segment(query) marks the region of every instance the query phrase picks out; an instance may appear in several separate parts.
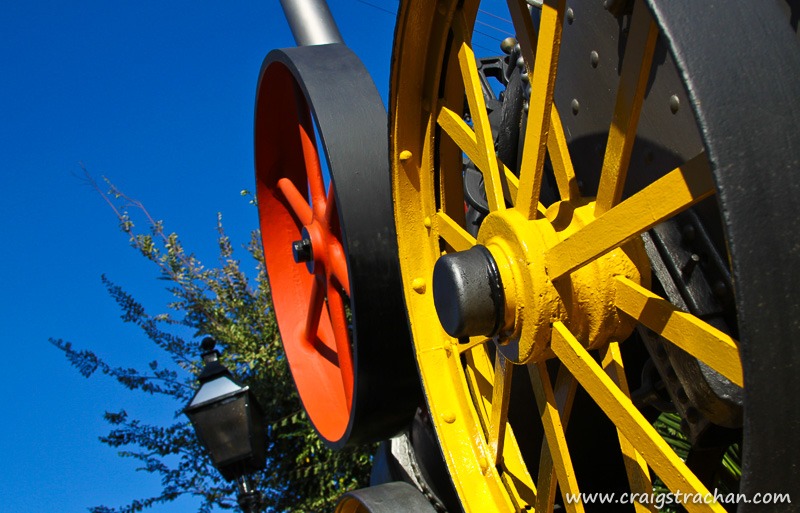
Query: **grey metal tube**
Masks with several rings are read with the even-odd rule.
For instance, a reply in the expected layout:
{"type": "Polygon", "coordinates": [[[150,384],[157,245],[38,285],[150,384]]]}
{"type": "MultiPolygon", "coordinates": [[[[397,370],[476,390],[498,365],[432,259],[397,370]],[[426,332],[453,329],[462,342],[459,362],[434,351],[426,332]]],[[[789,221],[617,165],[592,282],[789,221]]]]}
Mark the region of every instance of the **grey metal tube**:
{"type": "Polygon", "coordinates": [[[329,9],[326,0],[280,0],[284,12],[297,45],[304,46],[338,43],[344,43],[343,39],[329,9]]]}

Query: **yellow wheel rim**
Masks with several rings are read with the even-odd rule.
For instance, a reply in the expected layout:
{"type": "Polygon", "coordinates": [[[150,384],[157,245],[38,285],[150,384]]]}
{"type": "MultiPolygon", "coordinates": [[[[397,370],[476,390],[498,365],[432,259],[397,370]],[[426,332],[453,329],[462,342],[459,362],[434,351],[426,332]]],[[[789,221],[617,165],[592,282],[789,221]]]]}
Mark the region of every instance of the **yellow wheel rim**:
{"type": "MultiPolygon", "coordinates": [[[[525,0],[510,0],[505,17],[512,22],[532,88],[518,173],[506,168],[496,154],[471,40],[480,1],[403,1],[398,18],[392,74],[390,152],[393,165],[393,193],[401,270],[417,360],[433,424],[458,495],[466,511],[551,511],[558,501],[569,511],[583,511],[583,504],[568,504],[567,495],[581,492],[566,434],[577,386],[583,388],[615,426],[631,493],[652,493],[651,470],[671,490],[706,495],[708,491],[632,403],[624,371],[621,344],[638,324],[654,331],[741,387],[743,381],[737,341],[697,317],[683,312],[650,290],[650,267],[640,234],[715,194],[711,171],[702,151],[632,193],[623,194],[658,31],[642,1],[635,4],[628,41],[596,196],[582,197],[560,115],[553,100],[558,74],[559,52],[568,14],[565,0],[545,0],[535,28],[525,0]],[[495,336],[452,337],[442,328],[433,299],[433,268],[441,256],[465,251],[477,245],[487,248],[497,265],[505,297],[500,331],[495,336]],[[540,419],[543,439],[535,457],[523,454],[526,433],[516,432],[508,421],[513,373],[528,373],[534,401],[529,412],[540,419]],[[475,237],[466,228],[462,157],[467,156],[482,173],[489,212],[475,237]],[[548,157],[560,199],[546,206],[539,202],[548,157]],[[472,119],[464,121],[465,103],[472,119]]],[[[685,504],[689,511],[725,511],[720,504],[685,504]]],[[[636,504],[636,510],[655,510],[652,504],[636,504]]]]}

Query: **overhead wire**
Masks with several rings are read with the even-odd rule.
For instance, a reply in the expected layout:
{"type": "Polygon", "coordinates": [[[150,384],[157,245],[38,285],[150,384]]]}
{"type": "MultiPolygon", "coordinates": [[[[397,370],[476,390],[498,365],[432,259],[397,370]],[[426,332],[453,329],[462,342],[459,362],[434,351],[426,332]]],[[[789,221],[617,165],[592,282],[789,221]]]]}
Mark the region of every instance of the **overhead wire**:
{"type": "MultiPolygon", "coordinates": [[[[365,0],[356,0],[357,2],[380,11],[396,16],[397,12],[372,3],[365,0]]],[[[480,35],[497,42],[502,42],[502,39],[494,35],[477,29],[473,29],[473,33],[480,35]]],[[[497,31],[506,35],[510,35],[508,31],[502,29],[487,23],[480,20],[476,20],[476,23],[497,31]]],[[[510,21],[484,10],[479,9],[479,12],[508,23],[512,23],[510,21]]],[[[476,47],[491,53],[496,53],[498,50],[493,50],[477,43],[473,41],[472,45],[476,47]]]]}
{"type": "Polygon", "coordinates": [[[376,9],[390,14],[396,17],[397,13],[396,11],[392,11],[380,6],[371,3],[364,0],[355,0],[358,2],[365,5],[372,7],[376,9]]]}
{"type": "Polygon", "coordinates": [[[502,21],[511,25],[514,23],[510,20],[482,9],[479,9],[478,12],[497,19],[502,21]]]}

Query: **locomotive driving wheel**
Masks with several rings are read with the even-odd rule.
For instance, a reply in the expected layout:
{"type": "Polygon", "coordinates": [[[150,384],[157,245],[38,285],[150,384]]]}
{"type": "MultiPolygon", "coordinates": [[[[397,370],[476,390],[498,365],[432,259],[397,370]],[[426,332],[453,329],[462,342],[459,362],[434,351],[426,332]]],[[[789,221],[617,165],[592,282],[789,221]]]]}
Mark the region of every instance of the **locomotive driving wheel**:
{"type": "MultiPolygon", "coordinates": [[[[796,103],[800,93],[800,57],[794,35],[776,5],[752,2],[729,8],[688,1],[631,1],[559,0],[500,2],[407,0],[398,14],[391,83],[390,150],[399,259],[416,356],[430,414],[455,488],[466,511],[585,511],[600,506],[572,501],[578,493],[627,491],[651,497],[630,507],[612,503],[612,509],[654,510],[654,480],[659,479],[669,490],[708,498],[715,485],[695,456],[707,449],[743,444],[741,493],[799,492],[791,470],[800,464],[798,408],[778,407],[768,399],[778,390],[792,398],[800,391],[798,340],[800,223],[794,213],[800,205],[796,153],[800,148],[796,103]],[[693,449],[682,459],[652,425],[659,409],[679,414],[693,449]],[[478,33],[507,26],[499,59],[476,56],[487,44],[478,33]],[[659,381],[660,393],[647,385],[659,381]]],[[[737,506],[691,501],[683,505],[688,511],[720,511],[737,506]]],[[[739,511],[754,511],[760,505],[740,504],[739,511]]]]}
{"type": "Polygon", "coordinates": [[[409,423],[418,404],[419,390],[402,302],[391,208],[390,185],[385,133],[386,113],[373,82],[357,57],[342,43],[275,50],[265,58],[258,85],[255,122],[255,158],[258,206],[265,258],[275,312],[289,366],[304,407],[314,427],[329,446],[338,448],[347,444],[381,440],[394,435],[409,423]]]}

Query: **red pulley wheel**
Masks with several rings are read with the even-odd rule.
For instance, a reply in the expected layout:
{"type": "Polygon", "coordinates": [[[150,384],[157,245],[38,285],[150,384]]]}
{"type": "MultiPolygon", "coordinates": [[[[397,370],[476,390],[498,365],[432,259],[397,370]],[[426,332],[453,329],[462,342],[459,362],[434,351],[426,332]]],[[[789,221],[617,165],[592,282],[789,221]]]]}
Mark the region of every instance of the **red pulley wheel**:
{"type": "Polygon", "coordinates": [[[379,440],[391,436],[407,425],[420,398],[397,265],[387,152],[386,113],[374,84],[358,58],[343,44],[282,49],[271,52],[264,61],[257,91],[255,126],[255,155],[258,207],[266,262],[275,311],[288,362],[304,407],[316,430],[331,447],[340,447],[348,443],[379,440]],[[321,158],[325,160],[331,178],[326,188],[321,158]]]}

